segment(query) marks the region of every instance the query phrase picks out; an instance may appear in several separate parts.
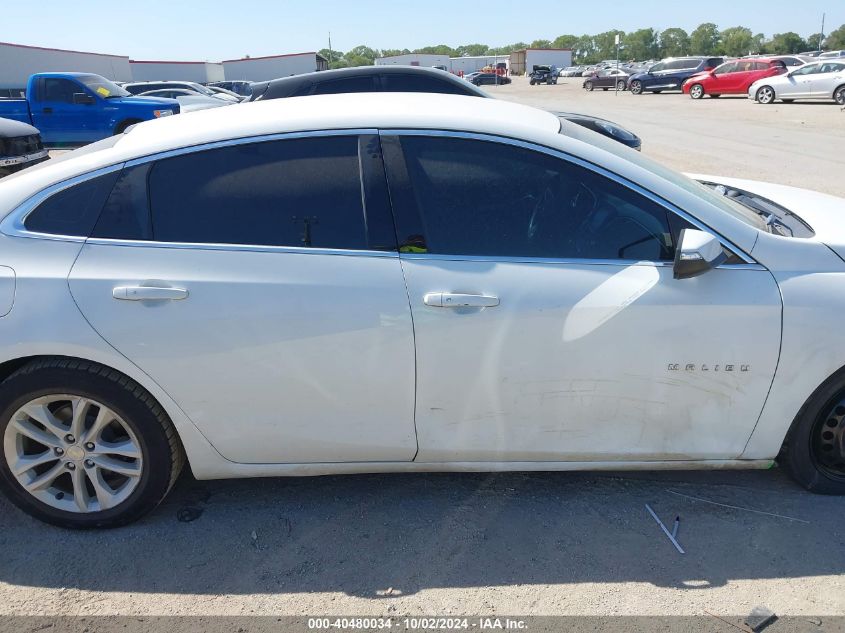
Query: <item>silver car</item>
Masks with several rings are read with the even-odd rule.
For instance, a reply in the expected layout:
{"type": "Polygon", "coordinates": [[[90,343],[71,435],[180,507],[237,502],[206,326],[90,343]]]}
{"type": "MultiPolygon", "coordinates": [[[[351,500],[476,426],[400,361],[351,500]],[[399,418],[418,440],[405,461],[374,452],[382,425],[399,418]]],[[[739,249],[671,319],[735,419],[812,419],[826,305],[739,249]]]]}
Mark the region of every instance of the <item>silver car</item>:
{"type": "Polygon", "coordinates": [[[834,100],[840,105],[845,105],[845,59],[840,60],[821,60],[803,65],[783,75],[761,79],[749,86],[748,97],[762,104],[770,104],[778,100],[788,103],[799,99],[834,100]]]}

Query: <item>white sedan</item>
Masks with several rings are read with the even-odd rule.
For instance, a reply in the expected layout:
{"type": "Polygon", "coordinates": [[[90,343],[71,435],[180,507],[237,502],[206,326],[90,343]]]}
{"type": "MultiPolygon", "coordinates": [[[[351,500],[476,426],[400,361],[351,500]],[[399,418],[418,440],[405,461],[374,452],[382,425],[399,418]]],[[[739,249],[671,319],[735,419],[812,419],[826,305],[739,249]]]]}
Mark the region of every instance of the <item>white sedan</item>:
{"type": "Polygon", "coordinates": [[[770,468],[777,459],[805,488],[822,493],[845,493],[845,200],[787,187],[704,177],[705,186],[552,114],[503,101],[428,94],[351,94],[272,100],[154,121],[0,181],[0,442],[0,485],[15,505],[43,520],[66,527],[104,527],[129,523],[160,503],[187,462],[199,479],[369,472],[770,468]]]}
{"type": "Polygon", "coordinates": [[[839,60],[828,59],[816,61],[800,66],[785,74],[758,80],[749,87],[748,97],[762,104],[771,104],[778,100],[788,103],[798,100],[832,100],[841,105],[845,105],[845,59],[839,60]]]}

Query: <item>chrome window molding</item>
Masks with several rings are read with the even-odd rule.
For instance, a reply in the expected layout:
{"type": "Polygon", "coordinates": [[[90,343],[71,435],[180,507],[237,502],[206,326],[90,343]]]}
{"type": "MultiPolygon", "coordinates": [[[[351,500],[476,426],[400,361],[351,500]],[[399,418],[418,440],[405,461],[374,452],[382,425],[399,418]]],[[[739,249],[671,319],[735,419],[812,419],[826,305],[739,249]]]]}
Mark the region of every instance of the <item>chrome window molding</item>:
{"type": "Polygon", "coordinates": [[[27,216],[49,197],[73,186],[101,176],[123,169],[124,165],[122,162],[102,168],[59,182],[39,191],[12,210],[0,223],[0,232],[8,236],[77,242],[85,242],[86,236],[63,235],[43,233],[26,230],[25,223],[27,216]]]}
{"type": "MultiPolygon", "coordinates": [[[[459,138],[494,142],[539,152],[570,162],[614,181],[659,205],[668,211],[679,216],[700,230],[707,232],[715,236],[723,246],[734,252],[744,260],[745,264],[735,264],[730,266],[737,268],[753,265],[765,269],[747,253],[732,242],[682,209],[648,190],[607,169],[566,152],[538,144],[509,137],[488,134],[457,131],[426,129],[379,129],[381,136],[430,136],[459,138]]],[[[594,260],[571,258],[560,260],[550,260],[546,258],[523,258],[491,257],[488,261],[509,261],[513,259],[526,262],[547,261],[554,263],[575,263],[589,261],[596,263],[607,261],[613,263],[627,262],[629,264],[637,262],[633,260],[594,260]]],[[[409,254],[402,253],[402,258],[410,258],[409,254]]],[[[457,256],[462,259],[474,259],[471,257],[457,256]]],[[[445,256],[454,260],[456,256],[445,256]]],[[[670,261],[665,263],[671,265],[670,261]]]]}

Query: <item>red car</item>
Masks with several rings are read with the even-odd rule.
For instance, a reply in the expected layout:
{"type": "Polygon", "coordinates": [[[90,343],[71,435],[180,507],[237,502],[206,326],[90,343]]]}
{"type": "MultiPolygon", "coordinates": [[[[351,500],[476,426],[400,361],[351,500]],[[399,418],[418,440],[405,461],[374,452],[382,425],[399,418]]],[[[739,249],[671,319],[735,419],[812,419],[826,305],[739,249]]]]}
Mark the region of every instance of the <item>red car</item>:
{"type": "Polygon", "coordinates": [[[687,79],[682,86],[683,93],[690,95],[694,99],[701,99],[707,94],[714,98],[726,94],[741,94],[745,96],[751,84],[760,79],[785,73],[788,67],[780,59],[755,58],[753,59],[741,59],[727,62],[712,70],[700,73],[687,79]]]}

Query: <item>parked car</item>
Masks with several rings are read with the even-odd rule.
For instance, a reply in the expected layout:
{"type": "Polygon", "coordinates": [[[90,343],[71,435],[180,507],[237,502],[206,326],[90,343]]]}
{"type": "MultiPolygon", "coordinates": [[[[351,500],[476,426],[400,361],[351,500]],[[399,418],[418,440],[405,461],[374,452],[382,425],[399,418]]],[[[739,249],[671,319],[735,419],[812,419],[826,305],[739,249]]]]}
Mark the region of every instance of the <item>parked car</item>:
{"type": "Polygon", "coordinates": [[[833,51],[829,51],[821,53],[818,56],[819,59],[840,58],[845,57],[845,50],[837,50],[833,51]]]}
{"type": "Polygon", "coordinates": [[[123,86],[124,89],[134,95],[160,90],[179,89],[192,91],[206,97],[219,99],[231,103],[238,103],[241,101],[240,97],[218,93],[203,85],[195,82],[181,81],[171,81],[149,81],[128,83],[123,86]]]}
{"type": "Polygon", "coordinates": [[[799,55],[778,55],[776,56],[760,56],[773,60],[780,60],[788,67],[800,66],[815,60],[813,56],[799,55]]]}
{"type": "Polygon", "coordinates": [[[558,74],[556,69],[552,66],[535,65],[529,75],[530,85],[546,84],[551,85],[557,84],[558,74]]]}
{"type": "Polygon", "coordinates": [[[174,99],[179,102],[181,113],[233,105],[231,102],[203,95],[190,90],[172,88],[168,89],[154,90],[140,94],[139,96],[146,97],[159,97],[163,98],[174,99]]]}
{"type": "Polygon", "coordinates": [[[726,61],[723,57],[686,57],[684,58],[672,58],[664,60],[650,67],[648,71],[631,75],[628,85],[632,94],[638,95],[648,92],[659,93],[665,91],[681,90],[683,84],[690,76],[714,69],[726,61]]]}
{"type": "Polygon", "coordinates": [[[769,468],[777,461],[803,486],[818,493],[845,493],[845,260],[845,200],[796,188],[719,178],[706,179],[715,191],[614,143],[596,137],[546,112],[504,101],[433,94],[349,94],[247,104],[137,125],[130,133],[0,183],[0,262],[16,275],[0,286],[5,315],[0,323],[0,486],[14,504],[38,519],[72,528],[109,527],[133,522],[161,502],[187,462],[196,478],[432,471],[769,468]],[[744,198],[742,190],[774,202],[764,213],[744,198]]]}
{"type": "Polygon", "coordinates": [[[474,86],[497,85],[504,85],[511,84],[512,80],[505,75],[500,75],[496,73],[486,73],[482,72],[472,78],[470,81],[474,86]]]}
{"type": "MultiPolygon", "coordinates": [[[[423,68],[403,66],[367,66],[309,73],[255,84],[251,100],[256,101],[301,96],[355,92],[423,92],[453,94],[473,97],[492,98],[489,94],[471,83],[448,74],[423,68]]],[[[641,139],[635,134],[614,123],[587,115],[557,112],[556,115],[617,141],[637,150],[641,150],[641,139]]]]}
{"type": "Polygon", "coordinates": [[[561,77],[580,77],[584,70],[584,66],[571,66],[560,70],[559,75],[561,77]]]}
{"type": "Polygon", "coordinates": [[[0,88],[0,100],[7,99],[25,99],[26,92],[26,88],[0,88]]]}
{"type": "Polygon", "coordinates": [[[623,70],[611,69],[599,71],[584,80],[583,85],[584,90],[592,91],[598,87],[606,91],[610,89],[627,90],[627,81],[630,74],[623,70]]]}
{"type": "Polygon", "coordinates": [[[248,97],[240,95],[232,91],[218,86],[214,86],[208,85],[207,87],[212,91],[218,95],[221,94],[227,95],[235,98],[239,102],[246,100],[248,97]]]}
{"type": "Polygon", "coordinates": [[[751,84],[758,80],[779,75],[787,72],[787,68],[784,62],[778,59],[757,58],[755,59],[743,59],[727,62],[710,71],[700,73],[691,77],[685,81],[682,87],[683,92],[694,99],[700,99],[707,95],[716,98],[726,94],[735,94],[746,95],[751,84]]]}
{"type": "Polygon", "coordinates": [[[748,97],[762,104],[770,104],[778,100],[788,103],[798,100],[834,100],[837,104],[845,106],[845,60],[821,59],[794,69],[784,75],[758,80],[748,88],[748,97]]]}
{"type": "Polygon", "coordinates": [[[39,131],[31,125],[14,120],[0,118],[0,177],[15,173],[26,168],[49,159],[48,151],[44,148],[39,131]]]}
{"type": "Polygon", "coordinates": [[[225,81],[209,83],[207,87],[220,87],[231,91],[240,96],[247,97],[251,95],[253,81],[237,80],[235,81],[225,81]]]}
{"type": "Polygon", "coordinates": [[[39,130],[45,145],[76,145],[92,142],[122,132],[128,127],[141,121],[178,114],[180,110],[178,101],[152,98],[135,98],[130,93],[101,76],[87,73],[38,73],[29,78],[25,99],[0,100],[0,117],[18,120],[32,125],[39,130]]]}

